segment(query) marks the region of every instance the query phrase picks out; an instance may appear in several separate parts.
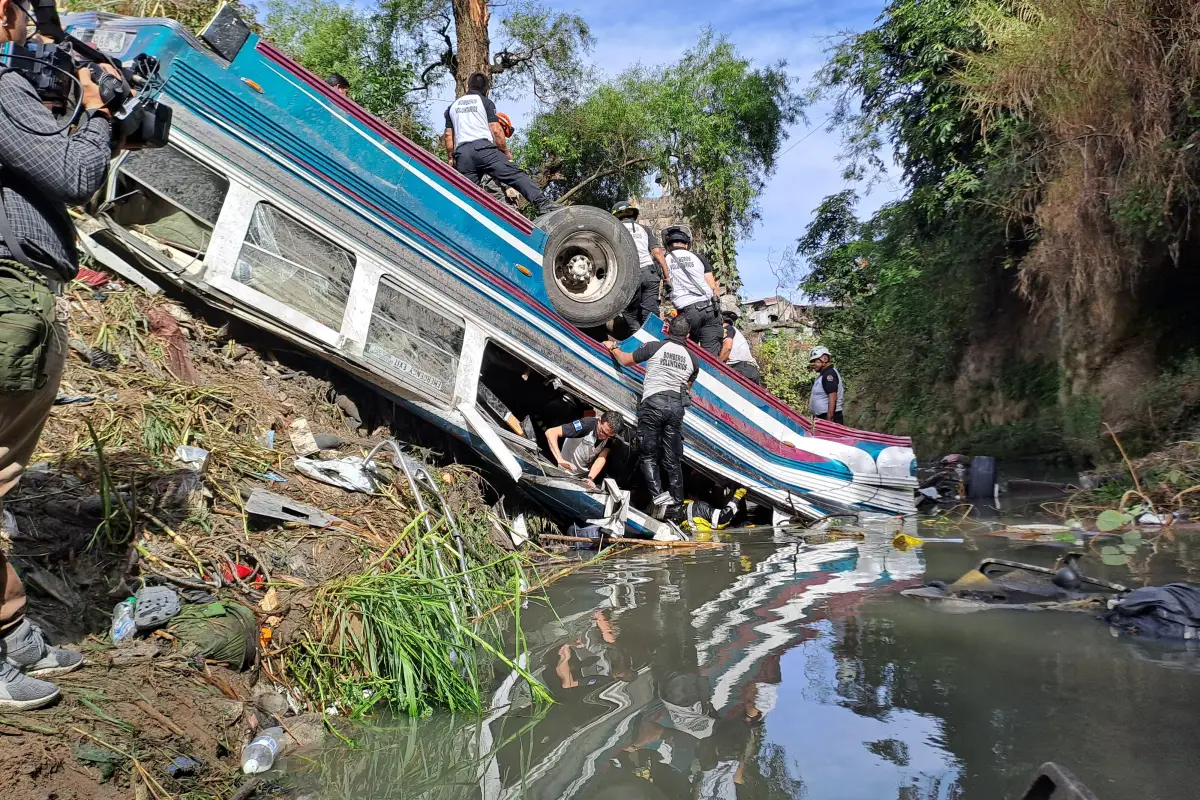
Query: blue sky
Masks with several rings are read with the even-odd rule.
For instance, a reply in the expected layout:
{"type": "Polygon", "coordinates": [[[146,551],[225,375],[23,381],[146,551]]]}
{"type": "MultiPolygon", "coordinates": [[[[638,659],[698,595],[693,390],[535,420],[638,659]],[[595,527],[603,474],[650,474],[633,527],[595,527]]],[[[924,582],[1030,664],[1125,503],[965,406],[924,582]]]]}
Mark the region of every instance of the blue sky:
{"type": "MultiPolygon", "coordinates": [[[[815,70],[822,66],[828,37],[845,30],[859,31],[870,28],[886,0],[661,0],[657,2],[583,3],[578,0],[547,0],[550,7],[580,14],[590,25],[597,43],[590,59],[607,73],[615,74],[636,63],[651,65],[672,62],[694,43],[705,26],[727,35],[744,56],[763,66],[783,58],[800,91],[807,87],[815,70]]],[[[783,149],[788,148],[761,199],[762,218],[751,237],[739,244],[739,267],[744,285],[743,298],[758,298],[775,292],[777,282],[768,268],[767,259],[793,247],[823,197],[842,188],[841,168],[836,158],[840,148],[837,134],[811,128],[800,122],[792,129],[783,149]]],[[[899,196],[897,183],[878,185],[859,207],[862,215],[899,196]]],[[[509,113],[516,112],[518,127],[532,112],[532,104],[505,102],[509,113]]],[[[810,124],[818,128],[829,110],[819,106],[809,110],[810,124]]]]}

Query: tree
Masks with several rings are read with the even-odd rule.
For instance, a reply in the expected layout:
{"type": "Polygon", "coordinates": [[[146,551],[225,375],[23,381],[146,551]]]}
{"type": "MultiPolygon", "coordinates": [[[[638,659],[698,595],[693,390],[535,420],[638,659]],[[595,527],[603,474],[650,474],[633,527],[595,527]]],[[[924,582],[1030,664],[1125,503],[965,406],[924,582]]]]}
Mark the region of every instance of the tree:
{"type": "Polygon", "coordinates": [[[420,65],[417,88],[428,89],[447,77],[454,79],[457,94],[464,93],[469,75],[478,71],[490,77],[501,95],[527,85],[542,102],[549,102],[579,89],[590,73],[582,60],[594,42],[587,23],[577,15],[552,11],[531,0],[517,0],[513,3],[495,3],[490,0],[382,0],[381,13],[394,19],[413,50],[413,61],[420,65]],[[491,36],[492,9],[503,8],[499,24],[499,44],[494,48],[491,36]]]}
{"type": "Polygon", "coordinates": [[[407,50],[397,45],[398,22],[386,15],[369,15],[350,6],[342,6],[330,0],[269,0],[264,35],[307,69],[321,76],[336,72],[345,76],[351,85],[350,95],[366,108],[409,137],[430,148],[433,134],[420,119],[421,106],[412,90],[417,78],[416,66],[405,56],[407,50]]]}
{"type": "Polygon", "coordinates": [[[783,61],[757,69],[727,41],[709,31],[675,64],[654,68],[635,67],[602,84],[580,99],[564,99],[533,120],[520,151],[523,159],[540,177],[551,195],[562,201],[585,202],[605,207],[618,199],[646,192],[648,178],[656,173],[660,182],[677,200],[713,260],[720,279],[730,288],[737,288],[735,242],[750,232],[758,216],[757,199],[772,171],[789,125],[800,119],[800,99],[792,90],[783,61]]]}

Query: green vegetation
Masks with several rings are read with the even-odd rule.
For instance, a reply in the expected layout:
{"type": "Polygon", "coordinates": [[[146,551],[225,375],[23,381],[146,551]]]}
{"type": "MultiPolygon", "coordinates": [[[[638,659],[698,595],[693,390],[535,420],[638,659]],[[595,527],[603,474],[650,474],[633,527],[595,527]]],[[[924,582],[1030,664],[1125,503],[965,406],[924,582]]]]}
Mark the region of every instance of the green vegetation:
{"type": "Polygon", "coordinates": [[[762,368],[762,374],[767,387],[774,395],[802,413],[808,413],[810,392],[814,377],[808,366],[808,348],[793,331],[784,330],[774,335],[765,337],[754,353],[762,368]]]}
{"type": "Polygon", "coordinates": [[[758,217],[756,201],[773,169],[788,127],[800,117],[800,99],[792,90],[782,62],[757,69],[724,38],[709,31],[676,63],[652,68],[634,67],[577,98],[566,98],[538,116],[524,134],[518,157],[543,179],[555,198],[606,207],[617,200],[644,193],[652,176],[676,198],[725,286],[738,287],[735,242],[749,233],[758,217]]]}
{"type": "Polygon", "coordinates": [[[843,133],[846,179],[869,189],[891,163],[897,166],[907,195],[862,221],[855,216],[858,187],[827,197],[797,248],[813,268],[800,288],[836,305],[819,319],[821,336],[872,403],[855,422],[907,430],[934,447],[1004,448],[1013,453],[1059,451],[1092,458],[1105,446],[1099,421],[1112,422],[1138,451],[1185,431],[1200,408],[1189,354],[1200,342],[1188,326],[1182,297],[1193,295],[1191,238],[1200,192],[1200,119],[1195,88],[1200,80],[1200,7],[1164,0],[892,0],[873,29],[841,39],[817,78],[810,100],[832,102],[831,125],[843,133]]]}
{"type": "MultiPolygon", "coordinates": [[[[323,708],[335,703],[354,715],[382,703],[415,716],[440,708],[477,713],[483,709],[481,671],[497,663],[525,677],[536,700],[551,700],[545,688],[504,652],[503,636],[510,621],[495,615],[474,623],[467,619],[519,596],[525,575],[523,556],[517,554],[497,555],[490,563],[473,565],[465,572],[459,571],[454,539],[445,519],[427,528],[422,514],[411,521],[369,571],[333,581],[319,588],[312,613],[313,625],[288,655],[288,677],[301,688],[305,698],[323,708]]],[[[490,548],[487,519],[481,519],[471,543],[472,550],[490,548]]],[[[514,658],[525,652],[517,602],[511,605],[516,610],[514,658]]]]}

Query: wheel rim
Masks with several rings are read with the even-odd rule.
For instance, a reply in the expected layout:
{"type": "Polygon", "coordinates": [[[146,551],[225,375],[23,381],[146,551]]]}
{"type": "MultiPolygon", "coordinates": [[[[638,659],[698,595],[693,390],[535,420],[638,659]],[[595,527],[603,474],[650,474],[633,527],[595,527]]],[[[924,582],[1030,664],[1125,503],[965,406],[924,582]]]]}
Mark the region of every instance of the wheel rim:
{"type": "Polygon", "coordinates": [[[581,303],[597,302],[606,296],[617,282],[616,253],[606,240],[594,233],[578,232],[566,238],[555,257],[554,266],[554,279],[559,290],[572,300],[581,303]]]}

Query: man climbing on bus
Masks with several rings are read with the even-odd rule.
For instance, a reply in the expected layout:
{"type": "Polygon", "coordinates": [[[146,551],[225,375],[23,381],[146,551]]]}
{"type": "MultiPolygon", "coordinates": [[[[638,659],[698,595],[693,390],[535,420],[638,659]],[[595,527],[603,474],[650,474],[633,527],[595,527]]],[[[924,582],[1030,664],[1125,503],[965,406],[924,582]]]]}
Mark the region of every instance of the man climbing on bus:
{"type": "Polygon", "coordinates": [[[663,243],[667,250],[666,262],[672,287],[671,300],[681,317],[686,318],[689,324],[690,338],[714,356],[719,356],[723,340],[722,323],[719,313],[719,290],[710,264],[704,257],[691,251],[692,236],[681,226],[672,226],[664,229],[662,236],[663,243]]]}
{"type": "Polygon", "coordinates": [[[513,187],[543,215],[560,207],[548,198],[529,176],[514,163],[508,151],[507,140],[494,104],[485,96],[490,87],[489,78],[482,73],[473,73],[468,80],[468,91],[446,109],[444,141],[446,147],[448,163],[474,183],[479,184],[483,175],[488,175],[504,185],[513,187]]]}
{"type": "Polygon", "coordinates": [[[690,389],[698,374],[699,364],[685,344],[690,329],[688,319],[678,314],[670,321],[667,339],[644,343],[632,353],[618,349],[619,343],[612,341],[606,343],[615,361],[622,366],[645,364],[642,395],[638,410],[638,433],[640,441],[640,468],[659,519],[672,514],[685,500],[682,466],[684,409],[690,398],[690,389]],[[667,490],[663,490],[664,472],[667,490]]]}
{"type": "Polygon", "coordinates": [[[586,475],[587,482],[593,485],[607,463],[610,452],[608,442],[619,434],[623,427],[623,420],[619,412],[609,411],[598,417],[590,417],[576,420],[546,431],[546,439],[551,455],[559,467],[575,475],[586,475]]]}
{"type": "Polygon", "coordinates": [[[735,326],[739,316],[736,310],[728,310],[723,313],[724,320],[723,331],[723,342],[719,357],[734,370],[759,386],[765,386],[758,363],[753,355],[748,341],[745,337],[735,326]]]}
{"type": "Polygon", "coordinates": [[[614,205],[612,212],[631,235],[637,249],[641,274],[641,281],[630,303],[622,313],[622,317],[631,332],[639,330],[648,317],[659,312],[660,285],[665,281],[669,283],[670,278],[663,251],[652,230],[638,222],[639,209],[627,201],[620,201],[614,205]]]}

